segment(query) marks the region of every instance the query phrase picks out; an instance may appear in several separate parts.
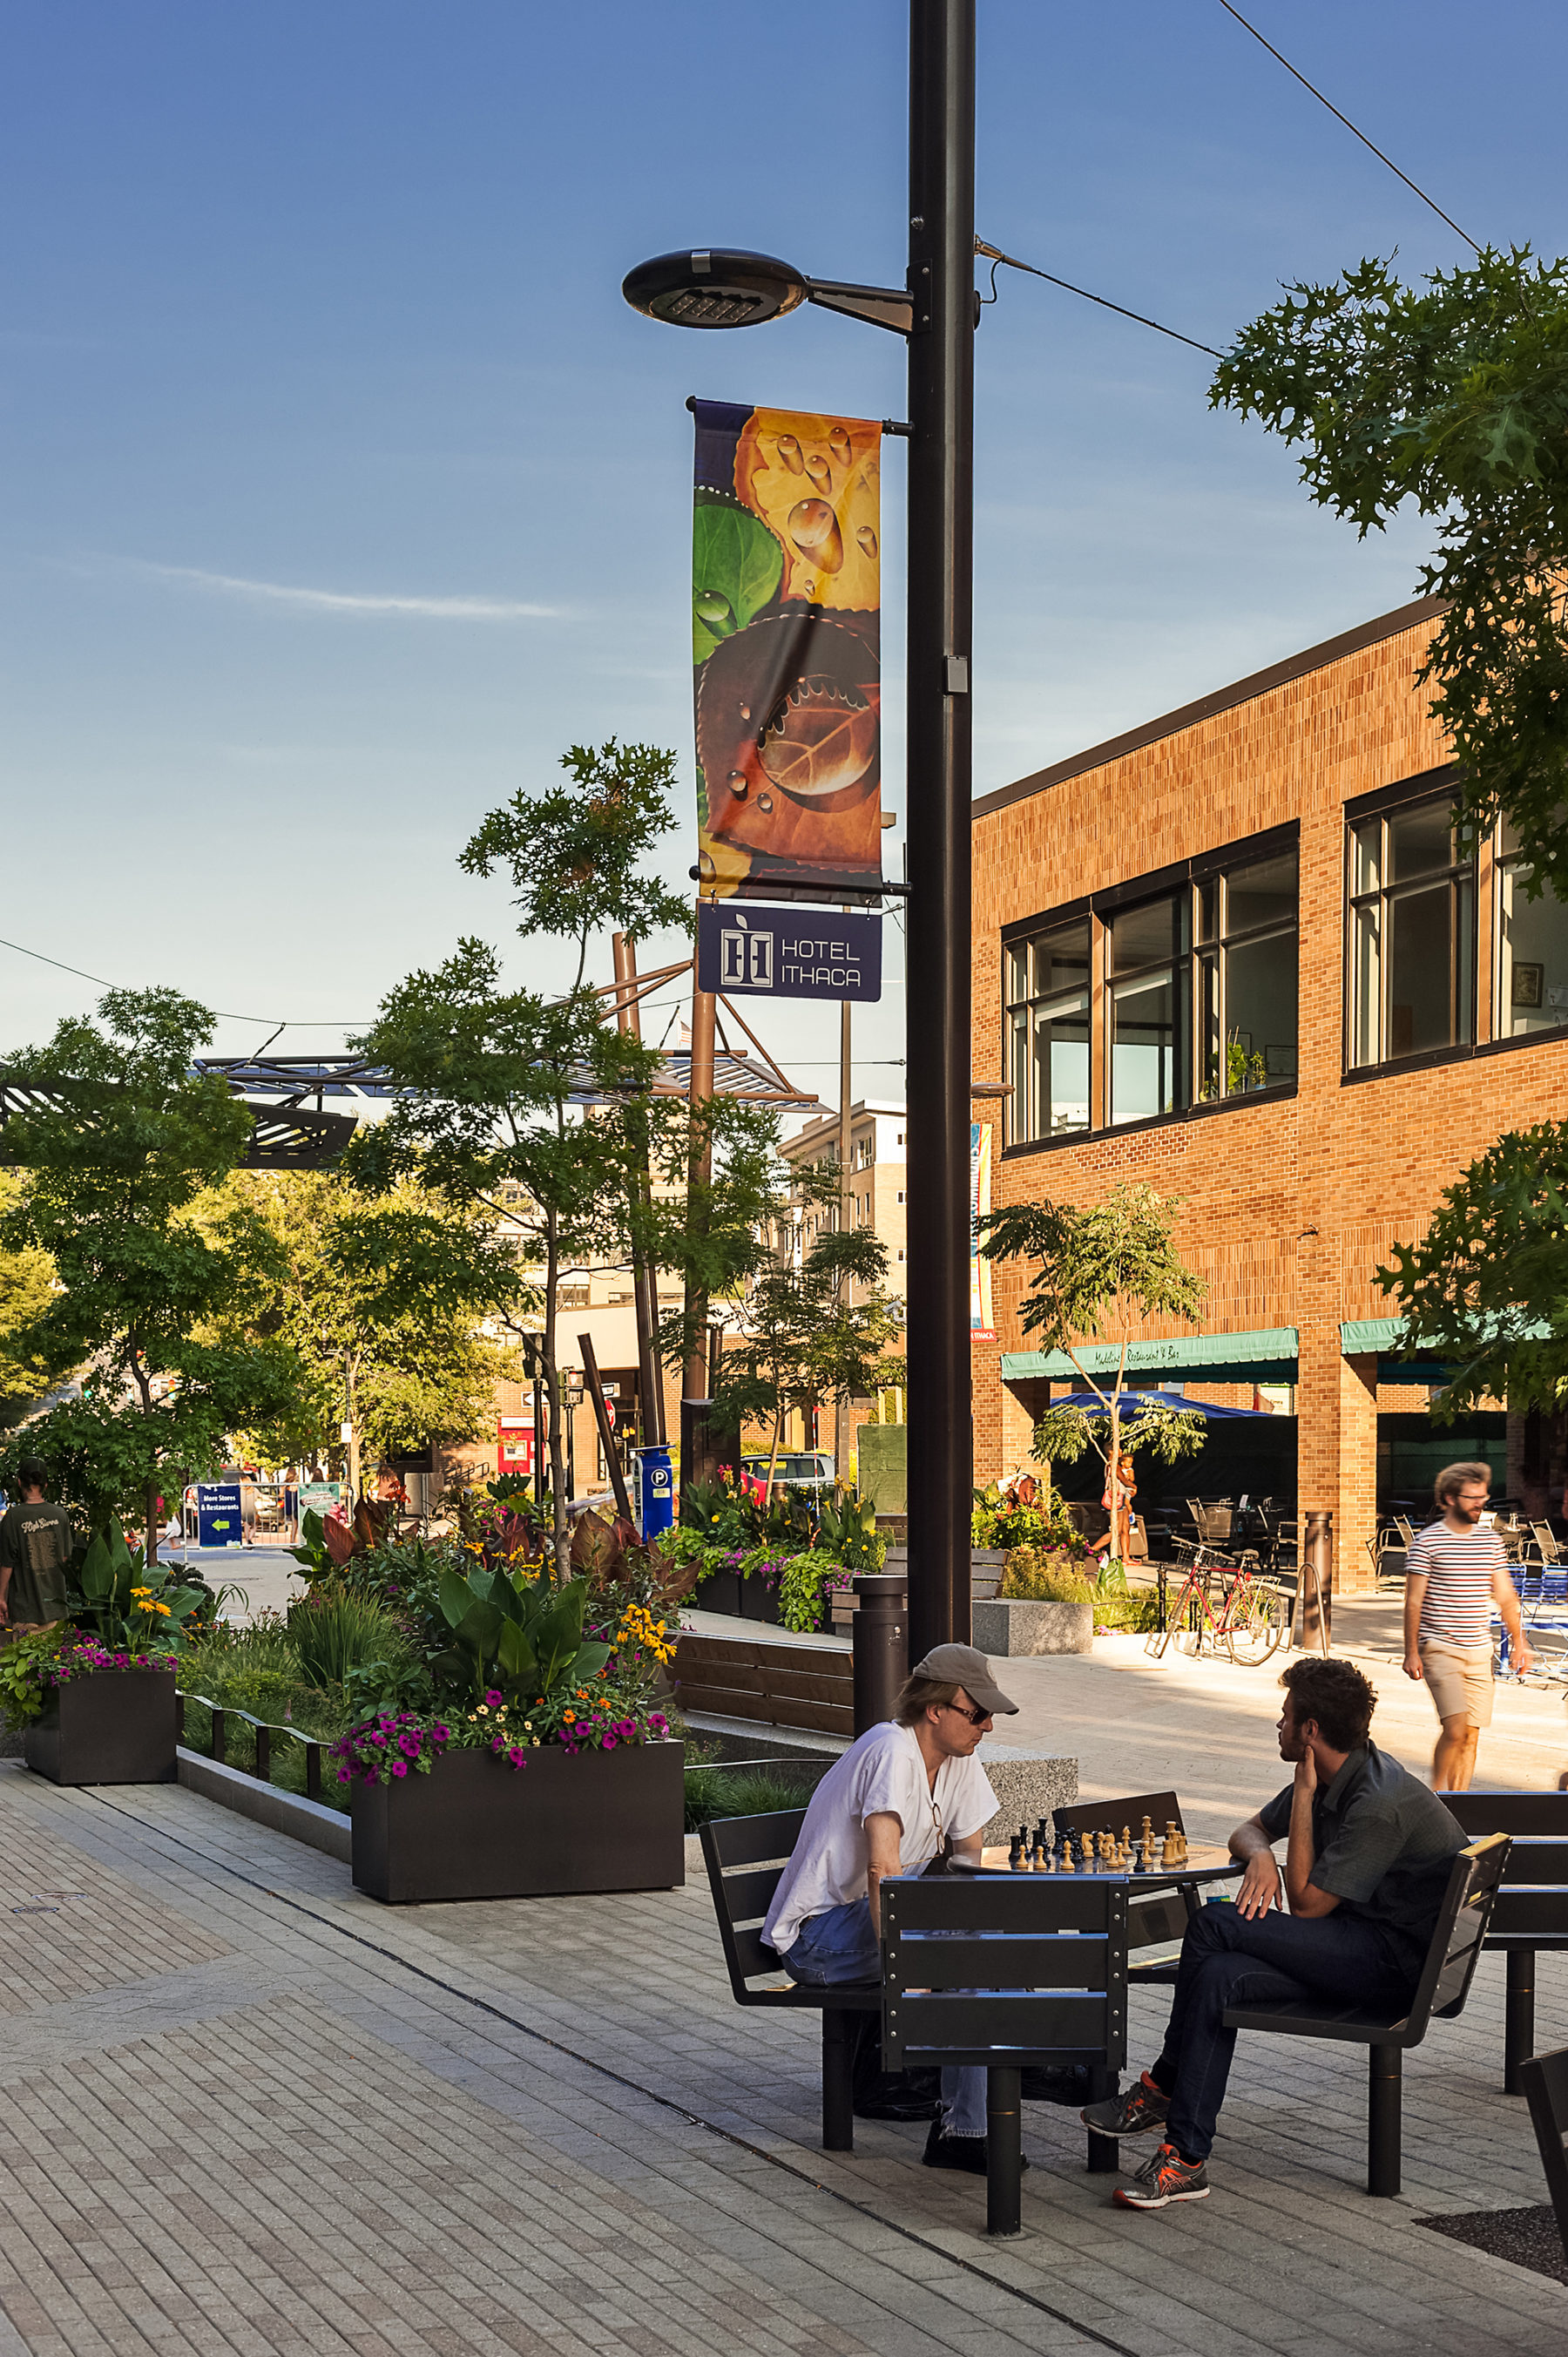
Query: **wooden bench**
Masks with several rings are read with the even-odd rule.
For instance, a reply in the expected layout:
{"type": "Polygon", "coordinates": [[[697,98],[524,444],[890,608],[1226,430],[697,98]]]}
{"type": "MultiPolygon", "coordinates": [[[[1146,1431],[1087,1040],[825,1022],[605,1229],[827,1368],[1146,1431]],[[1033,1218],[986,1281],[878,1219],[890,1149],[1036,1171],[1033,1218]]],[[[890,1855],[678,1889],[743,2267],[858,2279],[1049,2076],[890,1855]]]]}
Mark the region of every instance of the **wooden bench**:
{"type": "Polygon", "coordinates": [[[677,1698],[682,1712],[698,1712],[853,1738],[854,1735],[853,1654],[847,1648],[803,1645],[684,1632],[678,1639],[672,1674],[677,1698]]]}
{"type": "Polygon", "coordinates": [[[1568,1948],[1568,1792],[1503,1792],[1473,1790],[1438,1795],[1469,1835],[1500,1833],[1511,1835],[1511,1846],[1486,1945],[1506,1955],[1504,2089],[1509,2094],[1523,2094],[1522,2065],[1534,2050],[1535,1953],[1568,1948]]]}
{"type": "MultiPolygon", "coordinates": [[[[889,1878],[881,1884],[884,2061],[887,2068],[971,2065],[987,2070],[987,2227],[991,2233],[1015,2234],[1021,2230],[1021,2066],[1089,2067],[1090,2103],[1116,2093],[1126,2053],[1127,1884],[1124,1878],[1009,1879],[967,1876],[889,1878]]],[[[1115,2141],[1090,2136],[1090,2168],[1114,2171],[1119,2162],[1115,2141]]]]}
{"type": "Polygon", "coordinates": [[[1456,1854],[1425,1961],[1407,2013],[1396,2020],[1353,2007],[1315,2001],[1242,2004],[1225,2010],[1225,2027],[1283,2035],[1363,2043],[1369,2048],[1368,2192],[1375,2196],[1397,2196],[1401,2188],[1402,2051],[1423,2042],[1432,2018],[1451,2018],[1461,2011],[1472,1982],[1509,1855],[1509,1836],[1493,1834],[1456,1854]]]}
{"type": "Polygon", "coordinates": [[[854,2147],[853,2077],[856,2017],[879,2010],[882,2000],[879,1981],[825,1989],[802,1987],[786,1981],[778,1953],[761,1941],[760,1930],[784,1867],[796,1844],[806,1812],[794,1810],[706,1823],[699,1835],[734,1998],[741,2006],[821,2011],[822,2018],[822,2145],[829,2151],[851,2151],[854,2147]],[[771,1985],[757,1986],[767,1975],[771,1985]]]}

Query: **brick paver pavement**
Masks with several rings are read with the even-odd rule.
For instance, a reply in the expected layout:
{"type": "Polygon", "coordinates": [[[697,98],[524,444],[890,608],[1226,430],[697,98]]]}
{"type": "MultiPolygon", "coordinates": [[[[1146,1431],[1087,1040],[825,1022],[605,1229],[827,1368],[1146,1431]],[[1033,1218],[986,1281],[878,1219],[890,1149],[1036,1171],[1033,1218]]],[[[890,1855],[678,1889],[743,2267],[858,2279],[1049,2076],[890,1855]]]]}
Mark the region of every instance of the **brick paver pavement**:
{"type": "MultiPolygon", "coordinates": [[[[1543,2191],[1522,2105],[1500,2095],[1500,1974],[1489,1959],[1468,2015],[1407,2060],[1405,2196],[1374,2203],[1363,2194],[1364,2061],[1359,2050],[1243,2040],[1208,2202],[1144,2219],[1108,2207],[1109,2181],[1084,2173],[1081,2129],[1062,2111],[1027,2107],[1024,2237],[998,2246],[983,2237],[983,2185],[919,2169],[922,2129],[862,2122],[853,2157],[817,2148],[816,2021],[736,2010],[729,2001],[705,1890],[406,1910],[357,1899],[337,1863],[169,1787],[64,1792],[0,1764],[0,1854],[7,1906],[57,1910],[9,1917],[9,2010],[0,2043],[0,2357],[294,2352],[725,2352],[725,2357],[1110,2352],[1137,2357],[1547,2351],[1568,2345],[1568,2292],[1421,2227],[1421,2215],[1540,2201],[1543,2191]]],[[[1568,1975],[1542,1958],[1541,2044],[1568,2042],[1568,1975]]],[[[1155,2043],[1165,2000],[1153,1991],[1134,1998],[1139,2058],[1155,2043]]]]}

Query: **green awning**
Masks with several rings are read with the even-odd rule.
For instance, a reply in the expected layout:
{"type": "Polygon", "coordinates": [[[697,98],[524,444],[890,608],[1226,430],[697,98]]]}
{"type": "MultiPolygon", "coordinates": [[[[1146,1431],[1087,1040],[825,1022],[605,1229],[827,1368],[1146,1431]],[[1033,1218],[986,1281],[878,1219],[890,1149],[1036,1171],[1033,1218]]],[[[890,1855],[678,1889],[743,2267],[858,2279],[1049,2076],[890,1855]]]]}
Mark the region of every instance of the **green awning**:
{"type": "MultiPolygon", "coordinates": [[[[1295,1381],[1299,1334],[1294,1327],[1227,1333],[1202,1334],[1129,1343],[1126,1361],[1128,1372],[1226,1382],[1289,1383],[1295,1381]]],[[[1078,1370],[1065,1351],[1003,1353],[1000,1367],[1004,1382],[1076,1380],[1078,1370]]],[[[1078,1355],[1081,1366],[1094,1375],[1114,1374],[1120,1360],[1120,1345],[1101,1343],[1080,1347],[1078,1355]]]]}

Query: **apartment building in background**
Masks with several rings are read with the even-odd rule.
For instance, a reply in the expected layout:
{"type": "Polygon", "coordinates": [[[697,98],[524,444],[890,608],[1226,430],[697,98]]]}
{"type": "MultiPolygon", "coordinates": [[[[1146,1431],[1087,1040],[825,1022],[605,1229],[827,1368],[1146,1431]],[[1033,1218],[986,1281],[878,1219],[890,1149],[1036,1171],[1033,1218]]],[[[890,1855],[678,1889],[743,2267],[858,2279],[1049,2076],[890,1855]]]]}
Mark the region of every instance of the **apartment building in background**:
{"type": "MultiPolygon", "coordinates": [[[[1225,1405],[1276,1407],[1273,1420],[1233,1428],[1230,1462],[1252,1460],[1257,1479],[1227,1483],[1333,1512],[1339,1580],[1362,1585],[1380,1502],[1418,1491],[1434,1458],[1486,1455],[1500,1489],[1555,1507],[1563,1478],[1561,1429],[1497,1409],[1445,1437],[1425,1426],[1424,1405],[1444,1370],[1393,1358],[1393,1307],[1375,1276],[1397,1241],[1420,1235],[1444,1188],[1503,1131],[1568,1113],[1568,906],[1528,898],[1507,830],[1468,849],[1451,824],[1455,770],[1415,677],[1440,608],[1418,601],[979,800],[974,806],[973,1063],[976,1120],[992,1127],[993,1201],[1096,1200],[1120,1181],[1144,1180],[1182,1200],[1176,1240],[1208,1286],[1201,1322],[1154,1321],[1132,1329],[1132,1377],[1225,1405]]],[[[1069,1361],[1035,1350],[1017,1319],[1026,1271],[998,1266],[992,1289],[994,1337],[972,1343],[977,1480],[1028,1462],[1032,1425],[1048,1397],[1077,1383],[1069,1361]]],[[[1180,1496],[1188,1477],[1156,1468],[1139,1473],[1151,1495],[1180,1496]]]]}

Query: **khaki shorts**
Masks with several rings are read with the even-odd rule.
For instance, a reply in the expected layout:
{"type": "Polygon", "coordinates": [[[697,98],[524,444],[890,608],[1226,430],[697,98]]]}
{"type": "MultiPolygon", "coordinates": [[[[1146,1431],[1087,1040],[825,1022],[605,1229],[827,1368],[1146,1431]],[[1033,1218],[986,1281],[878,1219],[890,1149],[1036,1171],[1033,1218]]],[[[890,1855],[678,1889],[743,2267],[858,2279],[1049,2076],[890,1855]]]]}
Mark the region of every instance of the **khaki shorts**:
{"type": "Polygon", "coordinates": [[[1440,1719],[1464,1715],[1472,1727],[1484,1728],[1493,1721],[1494,1681],[1490,1643],[1474,1648],[1430,1641],[1420,1643],[1419,1652],[1426,1681],[1440,1719]]]}

